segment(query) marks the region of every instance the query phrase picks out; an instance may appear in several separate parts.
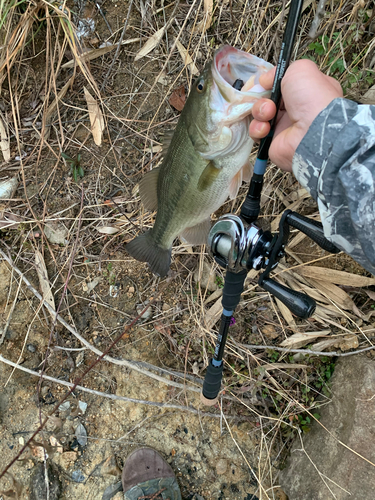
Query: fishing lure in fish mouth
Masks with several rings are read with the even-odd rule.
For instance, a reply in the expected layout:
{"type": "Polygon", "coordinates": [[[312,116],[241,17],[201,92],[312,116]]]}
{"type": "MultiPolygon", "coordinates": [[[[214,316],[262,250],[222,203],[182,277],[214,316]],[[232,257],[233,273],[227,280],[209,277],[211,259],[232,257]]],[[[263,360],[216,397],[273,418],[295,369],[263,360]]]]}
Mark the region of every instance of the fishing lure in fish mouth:
{"type": "Polygon", "coordinates": [[[262,97],[269,97],[270,92],[263,89],[259,83],[260,75],[272,68],[271,64],[259,58],[229,46],[224,46],[215,53],[213,60],[207,63],[200,76],[195,80],[161,165],[147,173],[140,183],[139,193],[145,208],[157,212],[154,228],[137,237],[126,245],[126,251],[136,259],[148,263],[152,271],[159,276],[165,276],[168,272],[171,260],[171,250],[174,239],[179,235],[190,244],[205,244],[211,224],[210,217],[228,198],[235,198],[243,180],[249,181],[252,171],[249,162],[249,157],[253,144],[248,131],[252,106],[262,97]]]}

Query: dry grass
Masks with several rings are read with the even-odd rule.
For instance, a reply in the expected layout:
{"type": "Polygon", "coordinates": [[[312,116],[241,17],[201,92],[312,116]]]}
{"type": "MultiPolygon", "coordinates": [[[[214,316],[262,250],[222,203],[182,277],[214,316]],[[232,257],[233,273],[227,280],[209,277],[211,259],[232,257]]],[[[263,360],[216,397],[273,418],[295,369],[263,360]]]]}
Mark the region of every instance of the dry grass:
{"type": "MultiPolygon", "coordinates": [[[[0,2],[0,56],[1,110],[8,132],[11,160],[0,163],[1,178],[19,176],[20,184],[13,197],[0,205],[1,249],[36,287],[35,254],[42,256],[49,276],[39,272],[40,287],[50,287],[57,311],[78,335],[71,347],[95,349],[86,332],[80,332],[77,317],[90,303],[96,310],[96,327],[101,333],[104,348],[119,329],[106,319],[103,310],[126,321],[135,314],[137,305],[144,305],[157,293],[162,282],[149,274],[143,265],[134,262],[123,252],[123,244],[154,223],[154,215],[143,211],[137,193],[137,182],[148,169],[160,163],[160,145],[163,133],[177,122],[178,114],[168,101],[173,91],[183,83],[189,89],[192,79],[221,44],[231,44],[276,63],[289,4],[224,0],[168,4],[135,0],[131,9],[108,8],[107,19],[94,9],[85,16],[96,21],[96,31],[80,41],[77,35],[83,13],[59,4],[42,1],[0,2]],[[87,86],[103,116],[100,147],[93,143],[91,130],[94,117],[88,110],[82,87],[87,86]],[[113,306],[119,283],[123,301],[113,306]],[[84,176],[73,177],[80,167],[84,176]]],[[[277,268],[277,280],[309,293],[318,303],[317,312],[309,321],[296,320],[285,307],[257,286],[256,272],[250,272],[228,343],[224,382],[226,395],[221,402],[222,412],[256,422],[259,428],[258,470],[251,470],[258,482],[260,499],[275,498],[272,487],[278,465],[307,413],[312,417],[329,398],[328,381],[332,370],[331,351],[338,355],[372,347],[375,330],[373,326],[374,280],[347,257],[327,255],[296,232],[287,247],[287,259],[277,268]],[[310,351],[327,352],[327,357],[310,355],[310,351]]],[[[206,249],[175,246],[171,277],[150,318],[138,329],[147,337],[156,338],[164,347],[168,359],[159,360],[161,368],[181,372],[174,375],[176,385],[189,376],[196,392],[215,343],[223,273],[207,254],[206,249]],[[199,280],[194,279],[194,271],[208,265],[216,276],[217,291],[209,292],[199,280]]],[[[374,59],[374,10],[370,3],[330,2],[313,41],[308,35],[317,4],[306,0],[295,55],[314,58],[322,70],[338,78],[349,96],[360,97],[372,83],[374,59]]],[[[276,231],[281,212],[288,207],[318,219],[317,207],[291,176],[273,167],[268,170],[263,199],[261,224],[276,231]]],[[[55,324],[38,299],[27,297],[35,313],[26,334],[35,322],[52,344],[63,344],[68,332],[55,335],[55,324]]],[[[14,273],[3,311],[3,348],[18,295],[26,293],[21,279],[14,273]]],[[[13,340],[15,350],[9,356],[14,363],[22,357],[28,336],[13,340]]],[[[235,203],[227,202],[219,213],[238,212],[247,189],[243,187],[235,203]]],[[[124,356],[125,346],[119,346],[111,361],[124,356]]],[[[189,390],[176,402],[189,405],[189,390]]],[[[162,383],[171,384],[171,375],[159,374],[162,383]]],[[[149,366],[146,371],[155,375],[157,368],[149,366]]]]}

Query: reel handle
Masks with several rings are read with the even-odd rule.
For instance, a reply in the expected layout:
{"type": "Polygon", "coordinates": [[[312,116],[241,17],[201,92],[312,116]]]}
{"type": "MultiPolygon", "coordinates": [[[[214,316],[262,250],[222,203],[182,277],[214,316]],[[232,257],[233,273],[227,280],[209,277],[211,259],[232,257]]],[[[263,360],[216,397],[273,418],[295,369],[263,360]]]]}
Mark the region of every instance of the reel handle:
{"type": "Polygon", "coordinates": [[[311,239],[317,243],[320,247],[329,252],[335,254],[339,253],[341,250],[339,249],[324,236],[323,227],[322,223],[318,221],[313,220],[295,212],[290,211],[286,218],[286,222],[291,226],[299,230],[305,234],[311,239]]]}
{"type": "Polygon", "coordinates": [[[316,307],[316,301],[304,293],[296,291],[277,282],[270,278],[264,278],[262,282],[259,283],[261,287],[278,298],[295,316],[304,319],[308,318],[314,314],[316,307]]]}

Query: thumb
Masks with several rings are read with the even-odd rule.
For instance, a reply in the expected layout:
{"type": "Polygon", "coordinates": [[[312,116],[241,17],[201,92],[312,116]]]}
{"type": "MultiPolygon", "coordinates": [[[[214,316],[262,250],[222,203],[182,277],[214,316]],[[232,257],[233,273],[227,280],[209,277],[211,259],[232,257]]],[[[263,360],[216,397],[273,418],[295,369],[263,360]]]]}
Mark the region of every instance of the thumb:
{"type": "Polygon", "coordinates": [[[259,82],[262,87],[266,90],[268,90],[272,89],[274,79],[275,75],[276,67],[274,67],[267,72],[262,74],[259,79],[259,82]]]}

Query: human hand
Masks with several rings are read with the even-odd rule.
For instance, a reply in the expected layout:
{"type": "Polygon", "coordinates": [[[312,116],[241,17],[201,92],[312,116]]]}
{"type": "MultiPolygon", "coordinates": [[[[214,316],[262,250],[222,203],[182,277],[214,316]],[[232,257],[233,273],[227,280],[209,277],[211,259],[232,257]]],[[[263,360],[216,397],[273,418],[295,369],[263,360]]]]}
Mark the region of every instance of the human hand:
{"type": "MultiPolygon", "coordinates": [[[[274,136],[269,151],[269,156],[272,162],[282,169],[288,171],[292,171],[292,161],[295,151],[317,115],[336,98],[343,96],[341,86],[334,78],[324,75],[312,61],[303,59],[292,63],[286,72],[282,80],[281,87],[283,102],[278,113],[274,136]]],[[[261,99],[253,106],[252,113],[254,118],[251,122],[249,130],[250,135],[254,140],[258,140],[266,136],[271,128],[269,122],[276,114],[276,105],[269,99],[261,99]]],[[[275,72],[275,67],[260,77],[260,84],[266,89],[272,89],[275,72]]]]}

